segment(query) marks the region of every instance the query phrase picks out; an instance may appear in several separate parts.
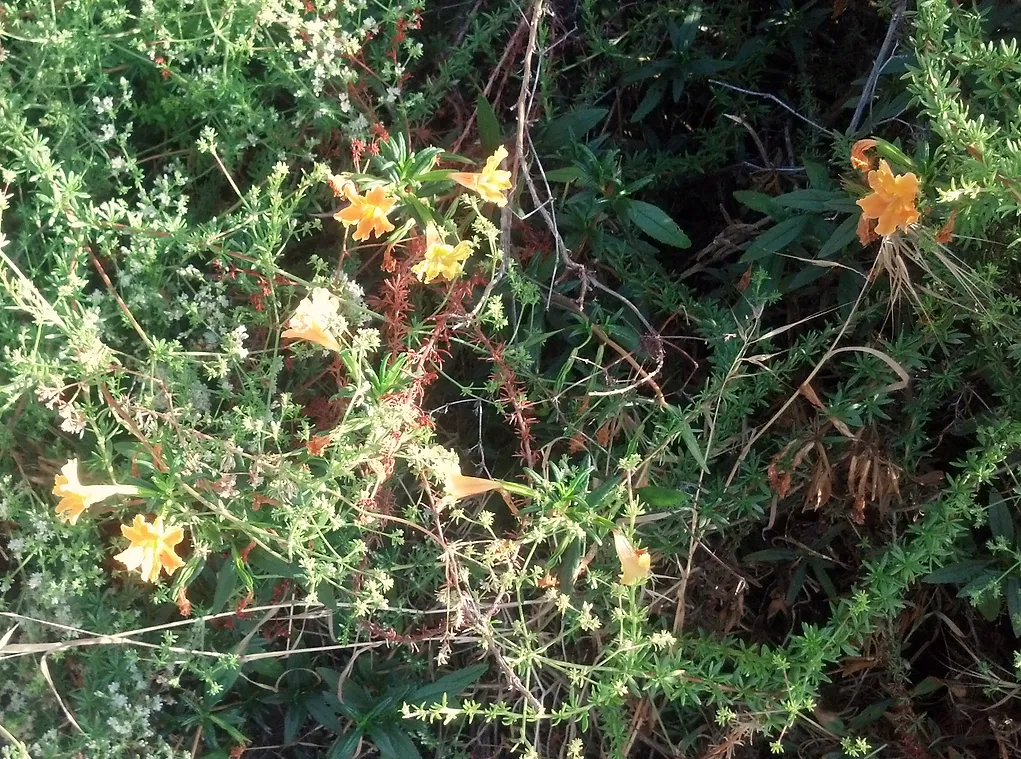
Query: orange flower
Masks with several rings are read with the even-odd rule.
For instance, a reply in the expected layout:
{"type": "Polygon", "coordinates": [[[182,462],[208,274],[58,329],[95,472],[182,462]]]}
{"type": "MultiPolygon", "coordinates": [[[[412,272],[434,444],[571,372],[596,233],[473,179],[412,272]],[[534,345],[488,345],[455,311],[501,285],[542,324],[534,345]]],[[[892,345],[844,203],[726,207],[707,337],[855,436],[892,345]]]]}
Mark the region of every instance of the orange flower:
{"type": "Polygon", "coordinates": [[[501,162],[508,157],[508,152],[504,146],[500,146],[487,160],[483,170],[479,173],[454,173],[450,175],[450,179],[465,187],[474,191],[485,200],[496,204],[501,207],[505,206],[507,202],[505,192],[511,188],[511,172],[497,168],[501,162]]]}
{"type": "Polygon", "coordinates": [[[860,171],[867,171],[874,168],[874,159],[866,155],[866,152],[874,147],[878,144],[876,140],[872,139],[863,139],[857,141],[852,148],[851,155],[851,163],[852,167],[860,171]]]}
{"type": "Polygon", "coordinates": [[[357,241],[367,240],[371,233],[380,238],[384,233],[394,230],[394,225],[386,218],[396,204],[396,199],[388,196],[381,186],[374,187],[363,196],[359,195],[353,184],[348,183],[339,188],[350,202],[349,206],[335,214],[335,218],[346,226],[357,225],[352,238],[357,241]]]}
{"type": "Polygon", "coordinates": [[[463,263],[472,253],[471,243],[464,241],[458,242],[455,247],[444,243],[439,231],[435,225],[431,223],[426,228],[426,249],[423,260],[414,266],[412,270],[423,283],[430,283],[439,277],[452,281],[462,274],[463,263]]]}
{"type": "Polygon", "coordinates": [[[916,208],[916,201],[919,188],[917,176],[912,172],[899,176],[893,174],[887,161],[879,160],[879,169],[868,172],[868,183],[874,192],[856,201],[862,210],[863,217],[878,220],[875,232],[881,236],[888,236],[898,229],[906,229],[909,225],[918,221],[919,214],[916,208]]]}
{"type": "Polygon", "coordinates": [[[138,487],[123,485],[84,485],[80,483],[77,470],[79,460],[71,459],[61,468],[61,474],[55,476],[52,494],[61,498],[56,508],[57,517],[74,525],[85,510],[92,505],[115,495],[138,495],[138,487]]]}
{"type": "Polygon", "coordinates": [[[625,585],[632,585],[649,577],[651,570],[651,558],[647,551],[642,549],[635,549],[629,540],[620,532],[614,531],[613,535],[615,547],[622,570],[620,581],[625,585]]]}
{"type": "Polygon", "coordinates": [[[340,351],[341,347],[331,330],[331,324],[339,320],[339,300],[324,288],[314,288],[310,297],[304,298],[288,322],[288,328],[280,334],[284,337],[301,339],[316,343],[332,351],[340,351]]]}
{"type": "Polygon", "coordinates": [[[143,580],[152,583],[157,581],[162,570],[169,576],[184,565],[184,561],[176,554],[174,548],[183,540],[184,534],[180,527],[164,527],[163,518],[158,516],[151,525],[140,515],[135,515],[132,525],[121,525],[121,531],[123,536],[129,539],[130,545],[126,550],[113,557],[130,571],[138,570],[143,580]]]}
{"type": "Polygon", "coordinates": [[[502,488],[501,483],[490,479],[465,476],[458,473],[454,473],[447,476],[445,485],[447,495],[457,500],[502,488]]]}

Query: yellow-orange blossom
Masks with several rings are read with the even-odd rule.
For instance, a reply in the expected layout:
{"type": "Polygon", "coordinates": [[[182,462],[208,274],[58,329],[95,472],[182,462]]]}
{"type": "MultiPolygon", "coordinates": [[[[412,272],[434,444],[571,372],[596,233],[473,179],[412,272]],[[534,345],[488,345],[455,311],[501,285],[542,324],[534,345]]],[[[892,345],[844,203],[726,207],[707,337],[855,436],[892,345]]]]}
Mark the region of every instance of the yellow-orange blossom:
{"type": "MultiPolygon", "coordinates": [[[[357,225],[352,238],[357,241],[367,240],[373,233],[377,238],[394,229],[394,225],[386,218],[396,203],[396,198],[389,197],[381,186],[374,187],[363,196],[358,194],[353,184],[349,182],[338,187],[349,202],[349,206],[336,213],[335,218],[346,226],[357,225]]],[[[331,186],[337,189],[331,180],[331,186]]]]}
{"type": "Polygon", "coordinates": [[[501,146],[487,160],[483,170],[478,173],[466,173],[460,172],[451,174],[450,178],[457,183],[474,191],[485,200],[501,207],[505,206],[507,202],[505,192],[511,188],[511,171],[498,169],[501,162],[508,157],[508,152],[505,147],[501,146]]]}
{"type": "Polygon", "coordinates": [[[911,172],[900,176],[895,176],[886,160],[879,160],[879,168],[868,172],[868,182],[873,192],[857,201],[862,210],[863,218],[879,220],[874,231],[881,236],[889,235],[898,229],[905,229],[919,219],[916,203],[919,186],[917,176],[911,172]]]}
{"type": "Polygon", "coordinates": [[[84,485],[78,480],[78,459],[70,459],[62,468],[60,473],[54,479],[53,495],[59,496],[60,500],[55,508],[58,518],[74,525],[85,510],[92,505],[115,495],[134,495],[139,492],[136,487],[125,485],[84,485]]]}
{"type": "Polygon", "coordinates": [[[637,583],[647,578],[651,571],[651,558],[646,550],[634,548],[628,538],[618,531],[613,532],[615,548],[622,570],[620,580],[622,584],[629,585],[637,583]]]}
{"type": "Polygon", "coordinates": [[[113,558],[126,566],[129,571],[138,570],[143,580],[152,583],[156,582],[162,569],[169,577],[185,563],[176,553],[174,549],[183,539],[184,533],[180,527],[165,527],[162,517],[157,517],[151,525],[140,515],[135,515],[132,525],[121,525],[122,534],[130,541],[130,546],[113,558]]]}

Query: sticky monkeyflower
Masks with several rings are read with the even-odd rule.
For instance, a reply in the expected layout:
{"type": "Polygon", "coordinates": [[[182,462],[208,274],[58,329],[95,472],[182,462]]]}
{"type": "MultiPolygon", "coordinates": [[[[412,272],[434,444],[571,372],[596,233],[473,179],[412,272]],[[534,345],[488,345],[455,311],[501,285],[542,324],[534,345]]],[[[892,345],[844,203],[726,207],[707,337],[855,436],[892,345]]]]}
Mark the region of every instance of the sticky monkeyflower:
{"type": "Polygon", "coordinates": [[[392,231],[395,226],[386,218],[396,203],[396,199],[387,195],[382,186],[376,186],[363,195],[359,195],[354,185],[349,182],[339,186],[331,180],[331,186],[340,190],[349,202],[348,206],[335,214],[334,218],[346,226],[357,225],[352,238],[357,241],[365,241],[373,234],[378,238],[387,232],[392,231]]]}
{"type": "Polygon", "coordinates": [[[472,244],[467,241],[461,241],[452,246],[445,243],[440,232],[434,224],[430,223],[426,230],[426,248],[423,260],[414,266],[412,270],[423,283],[430,283],[439,278],[453,280],[460,276],[463,270],[463,262],[472,254],[472,244]]]}
{"type": "Polygon", "coordinates": [[[879,160],[879,168],[868,172],[868,183],[873,192],[857,201],[857,205],[862,209],[862,217],[858,228],[859,236],[863,243],[868,241],[871,230],[871,220],[877,220],[874,232],[880,236],[889,236],[899,229],[906,229],[920,218],[916,205],[919,186],[917,175],[910,172],[899,176],[894,175],[887,161],[879,160]]]}
{"type": "Polygon", "coordinates": [[[625,585],[632,585],[648,578],[651,571],[651,558],[646,550],[634,548],[628,538],[618,531],[614,531],[613,535],[616,552],[621,565],[622,571],[620,582],[625,585]]]}
{"type": "Polygon", "coordinates": [[[450,179],[467,188],[472,190],[485,200],[501,207],[505,206],[507,202],[505,192],[511,188],[511,172],[497,168],[508,156],[508,152],[504,146],[500,146],[488,160],[480,173],[469,173],[457,172],[450,175],[450,179]]]}
{"type": "Polygon", "coordinates": [[[151,524],[140,515],[135,515],[132,525],[121,525],[121,534],[130,541],[129,547],[115,556],[115,560],[123,564],[129,572],[138,570],[144,581],[154,583],[158,580],[161,570],[170,576],[185,563],[175,552],[175,547],[183,540],[184,532],[180,527],[165,526],[162,517],[157,517],[151,524]]]}
{"type": "Polygon", "coordinates": [[[60,500],[55,508],[58,518],[71,524],[75,525],[82,513],[92,505],[116,495],[136,495],[140,492],[137,487],[125,485],[85,485],[80,482],[78,474],[78,459],[70,459],[62,468],[60,474],[55,476],[52,494],[58,496],[60,500]]]}
{"type": "Polygon", "coordinates": [[[280,334],[284,337],[306,340],[318,344],[331,351],[340,351],[341,347],[333,332],[334,325],[342,324],[342,319],[339,315],[339,300],[324,288],[316,288],[312,290],[311,294],[300,302],[296,310],[287,323],[288,328],[280,334]]]}

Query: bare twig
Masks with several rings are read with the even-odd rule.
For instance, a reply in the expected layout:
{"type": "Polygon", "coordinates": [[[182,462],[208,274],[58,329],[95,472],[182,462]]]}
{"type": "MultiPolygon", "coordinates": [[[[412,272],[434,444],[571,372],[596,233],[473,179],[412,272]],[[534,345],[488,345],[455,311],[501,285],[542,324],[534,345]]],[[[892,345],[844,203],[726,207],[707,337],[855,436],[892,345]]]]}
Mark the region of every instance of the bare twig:
{"type": "Polygon", "coordinates": [[[867,104],[870,104],[882,70],[892,54],[891,50],[897,30],[906,10],[907,0],[900,0],[891,18],[883,43],[864,87],[847,131],[848,135],[853,135],[857,130],[867,104]]]}
{"type": "Polygon", "coordinates": [[[834,130],[829,129],[821,125],[799,112],[776,96],[771,94],[739,87],[717,79],[710,79],[709,82],[740,93],[765,98],[774,102],[786,110],[799,119],[820,131],[834,137],[838,137],[841,135],[834,130]]]}

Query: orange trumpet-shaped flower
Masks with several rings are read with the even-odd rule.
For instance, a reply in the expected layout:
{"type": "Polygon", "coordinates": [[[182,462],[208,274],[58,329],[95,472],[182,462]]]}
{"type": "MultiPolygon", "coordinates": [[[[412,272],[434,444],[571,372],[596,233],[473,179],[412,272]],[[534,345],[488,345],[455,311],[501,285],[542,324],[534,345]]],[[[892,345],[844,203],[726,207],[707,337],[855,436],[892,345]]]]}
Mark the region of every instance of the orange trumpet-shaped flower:
{"type": "Polygon", "coordinates": [[[453,246],[444,243],[439,231],[435,225],[430,223],[426,230],[426,248],[424,259],[411,269],[423,283],[430,283],[438,278],[453,280],[460,276],[463,269],[463,262],[471,255],[472,247],[468,241],[462,241],[453,246]]]}
{"type": "Polygon", "coordinates": [[[614,531],[613,535],[616,552],[621,565],[622,571],[620,580],[622,584],[627,585],[634,584],[648,578],[651,571],[651,558],[646,550],[634,548],[628,538],[618,531],[614,531]]]}
{"type": "Polygon", "coordinates": [[[483,170],[478,173],[464,173],[460,172],[451,174],[450,179],[465,187],[474,191],[485,200],[496,204],[502,208],[508,202],[504,193],[511,188],[511,171],[498,169],[502,161],[508,157],[508,152],[504,146],[500,146],[487,160],[483,170]]]}
{"type": "Polygon", "coordinates": [[[60,473],[54,479],[53,495],[59,496],[60,500],[55,508],[58,518],[74,525],[83,512],[92,505],[115,495],[138,495],[138,488],[126,485],[84,485],[78,480],[78,459],[70,459],[62,468],[60,473]]]}
{"type": "Polygon", "coordinates": [[[476,495],[498,489],[502,487],[501,483],[491,479],[466,476],[457,473],[447,475],[445,484],[446,494],[456,500],[476,495]]]}
{"type": "Polygon", "coordinates": [[[335,218],[346,226],[357,225],[352,238],[357,241],[367,240],[371,233],[380,238],[384,233],[394,230],[394,225],[386,218],[396,203],[396,199],[386,195],[385,190],[380,186],[374,187],[363,196],[358,194],[353,184],[347,183],[339,188],[350,203],[347,207],[335,214],[335,218]]]}
{"type": "Polygon", "coordinates": [[[310,297],[304,298],[288,322],[288,328],[280,334],[284,337],[301,339],[316,343],[332,351],[340,351],[341,346],[330,330],[330,324],[337,319],[340,301],[324,288],[314,288],[310,297]]]}
{"type": "Polygon", "coordinates": [[[889,235],[898,229],[906,229],[909,225],[918,221],[919,215],[916,206],[916,202],[919,186],[917,177],[913,172],[898,176],[894,175],[887,161],[879,160],[879,169],[868,172],[868,182],[873,192],[857,201],[865,218],[878,220],[875,231],[881,236],[889,235]]]}
{"type": "Polygon", "coordinates": [[[866,171],[874,168],[875,162],[873,158],[867,156],[867,152],[876,146],[879,143],[873,139],[863,139],[858,141],[852,146],[851,157],[851,163],[852,167],[860,171],[866,171]]]}
{"type": "Polygon", "coordinates": [[[174,549],[183,540],[184,534],[180,527],[165,527],[162,517],[157,517],[151,525],[140,515],[135,515],[132,525],[121,525],[121,532],[130,542],[130,547],[113,557],[130,571],[138,570],[143,580],[152,583],[158,580],[161,570],[170,576],[179,568],[184,565],[184,561],[177,555],[174,549]]]}

